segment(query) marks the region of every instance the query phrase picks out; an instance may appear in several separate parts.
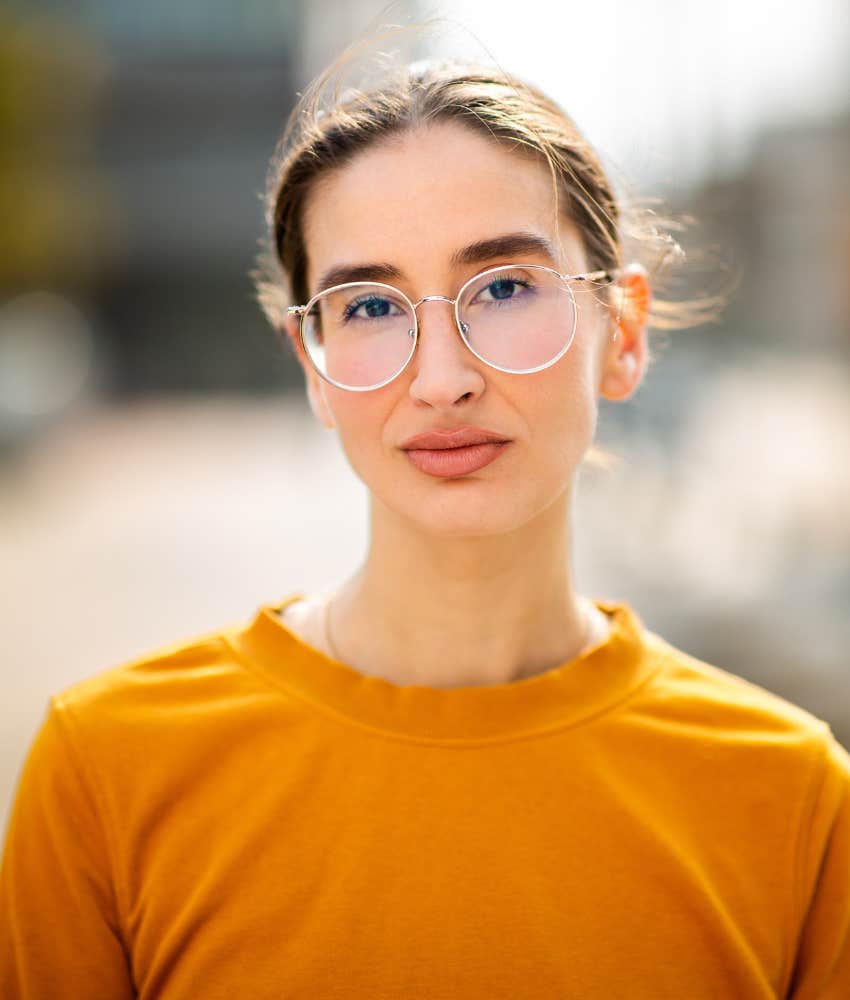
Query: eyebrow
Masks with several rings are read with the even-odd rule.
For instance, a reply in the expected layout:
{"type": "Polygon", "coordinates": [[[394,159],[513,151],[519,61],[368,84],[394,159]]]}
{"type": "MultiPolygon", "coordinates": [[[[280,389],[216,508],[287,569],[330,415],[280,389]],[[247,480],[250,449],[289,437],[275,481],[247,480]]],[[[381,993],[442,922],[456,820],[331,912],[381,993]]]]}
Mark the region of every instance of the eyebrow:
{"type": "MultiPolygon", "coordinates": [[[[450,258],[450,263],[453,267],[486,262],[497,258],[531,254],[541,255],[554,265],[558,263],[558,255],[553,243],[546,237],[532,232],[521,231],[476,241],[456,251],[450,258]]],[[[320,293],[336,285],[359,281],[371,281],[388,282],[405,277],[403,272],[393,264],[385,262],[377,262],[351,265],[338,265],[326,270],[319,280],[315,294],[320,293]]]]}

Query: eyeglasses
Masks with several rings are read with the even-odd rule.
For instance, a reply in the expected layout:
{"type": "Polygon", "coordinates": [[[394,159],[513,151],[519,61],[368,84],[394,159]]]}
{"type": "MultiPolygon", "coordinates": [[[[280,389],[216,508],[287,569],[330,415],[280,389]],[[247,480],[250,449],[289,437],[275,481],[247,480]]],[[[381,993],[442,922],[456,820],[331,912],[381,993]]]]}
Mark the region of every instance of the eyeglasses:
{"type": "Polygon", "coordinates": [[[342,390],[367,391],[383,387],[402,373],[413,357],[419,338],[418,307],[428,301],[444,301],[454,306],[455,323],[462,339],[474,356],[498,371],[515,374],[529,374],[549,368],[565,354],[574,339],[577,322],[577,305],[572,283],[582,282],[587,287],[613,280],[618,271],[600,270],[570,276],[540,264],[505,264],[485,270],[465,282],[454,299],[441,295],[427,295],[414,304],[399,288],[380,282],[351,282],[334,286],[315,295],[306,305],[289,307],[287,313],[300,316],[299,337],[309,362],[323,379],[342,390]]]}

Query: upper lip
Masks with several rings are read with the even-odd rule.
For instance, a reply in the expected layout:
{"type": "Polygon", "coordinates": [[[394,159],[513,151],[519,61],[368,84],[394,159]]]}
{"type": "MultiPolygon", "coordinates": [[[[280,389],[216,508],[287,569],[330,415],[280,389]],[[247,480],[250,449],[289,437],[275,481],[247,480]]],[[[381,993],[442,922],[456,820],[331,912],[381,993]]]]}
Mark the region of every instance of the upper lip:
{"type": "Polygon", "coordinates": [[[502,443],[509,440],[503,434],[483,428],[469,425],[446,429],[433,429],[413,436],[406,440],[401,446],[403,450],[427,449],[433,450],[454,448],[490,442],[502,443]]]}

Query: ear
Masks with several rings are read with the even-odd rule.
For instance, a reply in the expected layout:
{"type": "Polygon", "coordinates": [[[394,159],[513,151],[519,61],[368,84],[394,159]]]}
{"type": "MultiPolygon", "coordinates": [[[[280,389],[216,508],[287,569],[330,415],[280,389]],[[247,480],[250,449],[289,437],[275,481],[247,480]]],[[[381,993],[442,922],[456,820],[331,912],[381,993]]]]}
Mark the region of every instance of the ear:
{"type": "Polygon", "coordinates": [[[612,321],[610,334],[603,352],[598,392],[604,397],[613,400],[624,400],[631,396],[640,384],[646,369],[648,355],[647,344],[647,326],[651,301],[651,289],[647,272],[640,264],[631,264],[621,272],[611,289],[612,301],[610,308],[612,321]]]}
{"type": "Polygon", "coordinates": [[[299,320],[297,316],[287,315],[284,324],[284,332],[291,344],[304,373],[308,399],[312,410],[316,418],[329,429],[335,428],[335,422],[326,398],[325,391],[326,384],[317,373],[311,364],[305,352],[299,336],[299,320]]]}
{"type": "Polygon", "coordinates": [[[298,316],[287,313],[283,321],[283,327],[278,329],[282,340],[288,340],[292,349],[303,368],[309,366],[309,362],[305,354],[299,335],[299,318],[298,316]]]}

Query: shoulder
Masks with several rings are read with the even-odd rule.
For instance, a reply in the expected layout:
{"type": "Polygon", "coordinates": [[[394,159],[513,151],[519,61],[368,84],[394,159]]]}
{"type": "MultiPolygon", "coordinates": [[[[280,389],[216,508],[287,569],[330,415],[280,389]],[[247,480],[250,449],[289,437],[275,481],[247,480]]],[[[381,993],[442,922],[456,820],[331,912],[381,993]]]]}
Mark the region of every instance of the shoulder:
{"type": "Polygon", "coordinates": [[[797,813],[800,822],[825,783],[839,796],[850,787],[850,755],[836,738],[828,722],[786,698],[719,665],[705,661],[678,648],[649,630],[645,636],[645,649],[655,662],[651,679],[628,707],[634,733],[646,734],[650,754],[677,767],[692,768],[694,780],[710,778],[728,796],[741,795],[782,811],[797,813]]]}
{"type": "Polygon", "coordinates": [[[649,630],[645,634],[645,652],[655,660],[650,680],[625,709],[633,756],[666,774],[673,774],[688,790],[688,798],[722,817],[738,816],[791,851],[791,844],[823,846],[833,823],[843,814],[850,825],[850,755],[825,720],[780,695],[737,674],[681,650],[649,630]]]}
{"type": "Polygon", "coordinates": [[[675,711],[675,715],[681,722],[708,730],[719,729],[734,731],[742,739],[769,739],[811,742],[822,745],[831,737],[829,724],[801,706],[757,683],[716,664],[710,663],[675,646],[651,630],[645,630],[645,642],[648,655],[654,659],[657,667],[646,693],[648,699],[661,710],[675,711]]]}
{"type": "Polygon", "coordinates": [[[50,695],[45,714],[33,741],[31,771],[38,786],[85,784],[116,832],[179,800],[188,787],[213,787],[229,767],[237,770],[264,750],[269,740],[296,727],[302,707],[261,676],[241,654],[237,637],[249,623],[245,622],[176,640],[95,673],[50,695]]]}
{"type": "Polygon", "coordinates": [[[72,737],[75,730],[84,731],[86,740],[126,740],[130,733],[144,731],[157,726],[168,727],[195,716],[202,716],[238,699],[240,692],[258,687],[258,679],[245,668],[229,640],[242,625],[229,625],[204,633],[189,636],[156,646],[137,656],[91,674],[56,692],[50,698],[50,710],[61,718],[72,737]]]}

